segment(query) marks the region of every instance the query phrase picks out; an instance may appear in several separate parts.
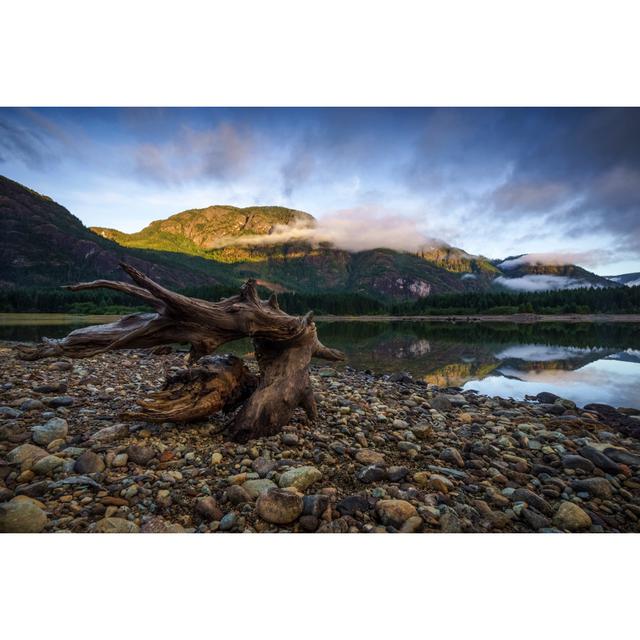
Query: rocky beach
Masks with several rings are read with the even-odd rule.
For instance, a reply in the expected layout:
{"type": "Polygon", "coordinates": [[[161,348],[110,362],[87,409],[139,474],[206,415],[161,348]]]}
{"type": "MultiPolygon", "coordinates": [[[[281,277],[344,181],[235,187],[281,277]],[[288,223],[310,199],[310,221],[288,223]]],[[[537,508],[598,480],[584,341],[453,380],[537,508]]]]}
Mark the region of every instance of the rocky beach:
{"type": "Polygon", "coordinates": [[[239,445],[224,439],[225,415],[194,424],[123,422],[118,416],[159,386],[167,374],[184,367],[184,353],[160,355],[144,351],[109,353],[82,360],[17,361],[10,344],[0,345],[0,532],[326,532],[330,533],[425,532],[640,532],[640,410],[591,405],[579,409],[571,401],[544,393],[526,402],[486,397],[456,388],[438,388],[404,374],[385,375],[313,365],[312,376],[320,417],[311,425],[300,410],[280,434],[239,445]]]}

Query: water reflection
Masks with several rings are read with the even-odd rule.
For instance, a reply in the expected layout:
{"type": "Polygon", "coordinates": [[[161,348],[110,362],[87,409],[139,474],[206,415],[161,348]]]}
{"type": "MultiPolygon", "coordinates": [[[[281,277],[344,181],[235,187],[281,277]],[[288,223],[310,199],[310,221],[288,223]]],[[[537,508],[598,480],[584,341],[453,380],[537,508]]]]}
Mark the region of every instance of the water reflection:
{"type": "MultiPolygon", "coordinates": [[[[339,322],[318,323],[322,341],[327,345],[341,349],[347,354],[349,366],[378,373],[409,372],[415,377],[440,386],[457,386],[487,394],[521,399],[542,391],[550,391],[579,403],[602,402],[616,406],[640,407],[640,324],[574,324],[552,323],[535,325],[497,324],[456,324],[396,321],[392,322],[339,322]]],[[[76,316],[70,323],[46,323],[35,326],[22,320],[20,325],[10,324],[0,316],[0,340],[37,340],[43,337],[63,337],[70,329],[89,324],[76,316]]],[[[227,345],[227,351],[242,355],[252,352],[251,341],[243,340],[227,345]]],[[[40,323],[43,317],[33,316],[40,323]]]]}
{"type": "Polygon", "coordinates": [[[575,370],[549,369],[537,369],[525,370],[513,368],[501,368],[485,378],[467,381],[463,386],[464,389],[473,389],[482,394],[522,399],[527,395],[534,395],[543,391],[548,391],[570,399],[582,406],[593,402],[609,404],[615,406],[640,407],[640,362],[627,362],[605,358],[595,361],[575,370]]]}

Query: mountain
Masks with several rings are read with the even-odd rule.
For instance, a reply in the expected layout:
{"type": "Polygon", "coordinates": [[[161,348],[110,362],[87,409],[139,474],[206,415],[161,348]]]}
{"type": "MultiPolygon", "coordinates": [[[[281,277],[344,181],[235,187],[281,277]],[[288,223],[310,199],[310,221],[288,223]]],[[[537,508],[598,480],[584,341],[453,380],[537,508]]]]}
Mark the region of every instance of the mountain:
{"type": "Polygon", "coordinates": [[[0,287],[7,288],[17,286],[40,287],[52,287],[75,282],[100,278],[120,279],[124,276],[118,265],[123,260],[129,262],[163,284],[178,288],[196,284],[218,283],[220,279],[219,268],[210,261],[185,255],[158,251],[126,250],[116,243],[101,237],[89,230],[66,209],[49,198],[0,175],[0,287]]]}
{"type": "Polygon", "coordinates": [[[236,278],[256,277],[263,285],[276,290],[319,292],[331,291],[356,292],[380,298],[417,298],[436,293],[457,292],[487,288],[499,271],[485,258],[470,255],[460,249],[446,245],[425,248],[415,253],[401,252],[383,248],[352,252],[339,249],[325,242],[313,242],[297,236],[299,231],[313,229],[316,225],[316,218],[305,212],[276,206],[240,208],[226,205],[218,205],[205,208],[187,210],[153,222],[139,232],[127,234],[111,229],[92,227],[92,231],[125,247],[157,249],[187,253],[227,265],[236,278]],[[267,237],[275,233],[284,241],[274,242],[267,237]]]}
{"type": "Polygon", "coordinates": [[[118,262],[126,260],[166,286],[178,289],[211,285],[235,287],[250,276],[270,290],[309,293],[359,293],[384,301],[417,299],[435,294],[488,290],[497,287],[519,290],[534,290],[559,288],[623,286],[573,265],[539,265],[525,254],[494,262],[442,243],[408,253],[385,248],[350,252],[311,238],[316,221],[310,214],[285,207],[267,206],[242,208],[226,205],[187,210],[152,223],[139,232],[130,234],[107,228],[87,228],[66,209],[49,198],[0,175],[0,288],[23,287],[49,288],[81,280],[123,278],[118,262]]]}
{"type": "Polygon", "coordinates": [[[611,281],[625,286],[640,286],[640,271],[635,273],[631,273],[614,276],[607,276],[606,278],[611,281]]]}
{"type": "Polygon", "coordinates": [[[524,254],[516,256],[511,256],[503,260],[497,260],[492,263],[500,271],[500,275],[494,280],[494,285],[512,290],[531,291],[572,289],[577,288],[600,288],[621,286],[619,284],[573,264],[557,264],[543,263],[533,254],[524,254]]]}
{"type": "Polygon", "coordinates": [[[245,236],[265,235],[271,233],[277,226],[310,225],[314,223],[314,217],[303,212],[283,207],[258,206],[243,208],[226,205],[218,205],[200,209],[192,209],[173,215],[166,219],[154,221],[140,232],[128,234],[112,229],[91,226],[92,231],[123,246],[174,251],[196,255],[206,255],[207,250],[215,248],[216,244],[232,239],[236,240],[245,236]]]}

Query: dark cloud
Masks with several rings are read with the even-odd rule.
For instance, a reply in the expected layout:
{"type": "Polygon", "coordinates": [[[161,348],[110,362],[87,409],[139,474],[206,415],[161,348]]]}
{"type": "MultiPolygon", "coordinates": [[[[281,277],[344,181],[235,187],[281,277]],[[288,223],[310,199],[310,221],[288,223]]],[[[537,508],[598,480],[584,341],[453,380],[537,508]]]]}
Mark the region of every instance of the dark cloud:
{"type": "MultiPolygon", "coordinates": [[[[580,250],[598,248],[598,243],[632,256],[640,256],[640,109],[466,108],[226,109],[0,109],[0,160],[10,168],[13,161],[39,172],[71,157],[82,160],[82,166],[103,179],[136,179],[156,194],[164,187],[212,185],[215,194],[224,185],[226,195],[256,193],[256,199],[272,202],[285,197],[291,205],[322,214],[363,205],[382,206],[402,215],[413,215],[432,232],[465,245],[474,243],[480,252],[485,244],[493,254],[516,245],[526,252],[530,240],[540,250],[548,238],[551,250],[581,242],[580,250]]],[[[71,184],[77,179],[77,162],[66,177],[71,184]]]]}
{"type": "Polygon", "coordinates": [[[81,152],[77,140],[45,115],[30,108],[0,109],[0,162],[18,161],[30,169],[37,171],[44,171],[70,157],[78,157],[81,152]]]}
{"type": "Polygon", "coordinates": [[[0,120],[0,162],[4,163],[15,158],[31,169],[42,170],[59,161],[59,157],[52,149],[46,137],[36,130],[15,125],[5,120],[0,120]]]}
{"type": "Polygon", "coordinates": [[[640,251],[640,109],[572,109],[542,110],[537,133],[533,138],[516,136],[519,144],[503,157],[510,167],[504,179],[478,202],[477,213],[512,219],[516,217],[533,227],[542,220],[570,234],[607,233],[615,237],[621,250],[640,251]]]}

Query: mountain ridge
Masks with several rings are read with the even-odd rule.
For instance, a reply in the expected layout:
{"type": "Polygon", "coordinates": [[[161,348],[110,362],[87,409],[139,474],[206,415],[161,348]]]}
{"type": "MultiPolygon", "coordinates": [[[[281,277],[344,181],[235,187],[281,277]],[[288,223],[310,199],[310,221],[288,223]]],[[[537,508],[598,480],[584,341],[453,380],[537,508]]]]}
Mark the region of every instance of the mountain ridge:
{"type": "Polygon", "coordinates": [[[585,283],[589,286],[623,286],[573,265],[560,267],[505,269],[499,265],[523,256],[494,261],[443,243],[412,252],[381,248],[353,251],[338,248],[327,242],[310,242],[307,236],[288,232],[315,228],[317,222],[312,215],[300,210],[276,206],[236,207],[232,205],[218,205],[197,209],[189,209],[152,222],[139,232],[128,234],[106,227],[85,227],[79,219],[53,200],[0,175],[0,268],[0,287],[25,286],[49,287],[76,281],[103,278],[123,278],[117,263],[125,259],[167,286],[178,288],[203,285],[236,286],[246,278],[256,278],[260,284],[275,291],[357,293],[383,300],[411,300],[435,294],[487,290],[498,285],[509,287],[520,280],[543,275],[585,283]]]}

